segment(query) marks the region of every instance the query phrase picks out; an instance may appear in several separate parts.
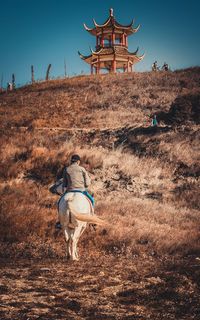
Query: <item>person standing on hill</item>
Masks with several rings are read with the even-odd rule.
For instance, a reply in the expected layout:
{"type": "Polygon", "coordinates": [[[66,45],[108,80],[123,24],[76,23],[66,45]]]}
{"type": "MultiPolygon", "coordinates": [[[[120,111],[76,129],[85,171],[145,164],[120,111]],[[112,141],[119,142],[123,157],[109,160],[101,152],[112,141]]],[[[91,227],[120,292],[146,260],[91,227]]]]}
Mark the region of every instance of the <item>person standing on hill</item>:
{"type": "MultiPolygon", "coordinates": [[[[63,193],[66,192],[66,193],[71,192],[81,192],[87,197],[88,197],[91,202],[93,207],[94,207],[94,199],[87,190],[91,183],[91,180],[85,168],[83,168],[80,164],[81,159],[79,155],[75,154],[71,156],[71,162],[69,166],[64,169],[63,176],[63,183],[62,187],[63,193]]],[[[56,224],[56,228],[60,230],[61,226],[59,220],[56,224]]]]}
{"type": "Polygon", "coordinates": [[[158,71],[159,69],[158,64],[157,66],[157,61],[155,61],[152,65],[152,71],[158,71]]]}
{"type": "Polygon", "coordinates": [[[151,122],[151,126],[153,127],[157,127],[158,125],[158,123],[156,115],[154,115],[151,122]]]}
{"type": "Polygon", "coordinates": [[[12,91],[13,89],[12,83],[7,83],[7,91],[12,91]]]}
{"type": "Polygon", "coordinates": [[[165,71],[169,71],[169,66],[165,61],[162,67],[162,70],[165,71]]]}

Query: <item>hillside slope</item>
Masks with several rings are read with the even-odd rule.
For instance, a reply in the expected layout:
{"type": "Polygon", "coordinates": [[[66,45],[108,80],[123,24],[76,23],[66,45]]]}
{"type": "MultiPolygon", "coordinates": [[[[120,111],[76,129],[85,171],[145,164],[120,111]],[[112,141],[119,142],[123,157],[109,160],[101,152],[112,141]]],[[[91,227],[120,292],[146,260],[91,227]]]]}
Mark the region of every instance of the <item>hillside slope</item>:
{"type": "MultiPolygon", "coordinates": [[[[169,111],[172,104],[178,96],[194,95],[199,93],[199,67],[181,71],[165,73],[161,72],[157,73],[141,73],[110,75],[88,76],[77,77],[63,80],[52,80],[48,82],[37,83],[22,88],[8,94],[0,94],[1,116],[1,120],[5,126],[46,127],[56,127],[67,128],[71,127],[103,129],[104,128],[115,128],[129,126],[141,126],[148,125],[149,121],[149,116],[156,113],[169,111]]],[[[194,120],[195,114],[195,110],[192,114],[194,120]]],[[[178,114],[181,122],[183,120],[178,114]]]]}
{"type": "Polygon", "coordinates": [[[0,94],[1,142],[0,191],[1,200],[0,225],[0,272],[2,279],[0,286],[1,304],[0,315],[1,319],[152,319],[199,319],[199,265],[200,245],[199,212],[200,205],[199,188],[200,163],[199,159],[200,67],[174,72],[142,73],[111,75],[85,76],[39,83],[23,87],[12,92],[0,94]],[[73,152],[79,153],[92,179],[92,188],[96,201],[95,212],[110,223],[109,227],[92,230],[88,227],[79,244],[81,260],[74,265],[65,261],[65,243],[61,232],[55,232],[54,227],[57,216],[57,196],[50,193],[49,188],[62,174],[63,169],[73,152]],[[151,118],[155,113],[159,122],[158,128],[151,127],[151,118]]]}
{"type": "MultiPolygon", "coordinates": [[[[12,225],[13,218],[19,220],[17,227],[12,226],[9,234],[6,229],[2,230],[1,239],[19,241],[21,229],[25,229],[23,221],[32,218],[21,213],[29,211],[38,214],[43,223],[38,224],[33,217],[36,226],[33,233],[51,236],[51,224],[56,218],[56,211],[54,206],[55,196],[49,194],[48,187],[57,177],[61,177],[63,168],[72,152],[80,152],[84,166],[89,170],[93,180],[92,189],[98,202],[97,213],[104,215],[105,202],[112,212],[110,219],[116,219],[116,223],[122,224],[117,213],[128,209],[131,215],[130,221],[134,222],[140,211],[149,212],[149,207],[154,207],[154,211],[159,213],[161,220],[167,219],[171,229],[171,215],[180,215],[176,222],[177,228],[181,228],[180,236],[180,249],[185,246],[183,238],[185,231],[184,215],[191,214],[191,227],[195,224],[199,202],[198,192],[200,167],[199,162],[199,140],[200,76],[199,67],[175,72],[142,73],[77,77],[69,79],[37,83],[0,95],[1,128],[1,194],[4,200],[1,219],[12,225]],[[150,117],[156,113],[159,123],[159,128],[152,128],[150,117]],[[113,208],[120,199],[120,204],[113,213],[113,208]],[[28,203],[25,196],[29,197],[29,192],[32,196],[28,203]],[[11,215],[15,207],[15,217],[11,215]],[[179,221],[183,221],[182,228],[179,221]],[[50,224],[47,229],[47,220],[50,224]]],[[[156,226],[158,214],[154,213],[151,221],[155,234],[150,243],[159,244],[162,236],[156,226]]],[[[174,250],[177,244],[177,238],[162,245],[168,250],[174,250]]],[[[197,233],[190,234],[190,229],[186,227],[188,237],[192,237],[185,250],[190,250],[190,241],[197,241],[197,233]]],[[[145,221],[149,221],[149,213],[143,213],[145,221]]],[[[149,225],[143,232],[149,236],[149,225]]],[[[144,223],[143,217],[140,222],[144,223]]]]}

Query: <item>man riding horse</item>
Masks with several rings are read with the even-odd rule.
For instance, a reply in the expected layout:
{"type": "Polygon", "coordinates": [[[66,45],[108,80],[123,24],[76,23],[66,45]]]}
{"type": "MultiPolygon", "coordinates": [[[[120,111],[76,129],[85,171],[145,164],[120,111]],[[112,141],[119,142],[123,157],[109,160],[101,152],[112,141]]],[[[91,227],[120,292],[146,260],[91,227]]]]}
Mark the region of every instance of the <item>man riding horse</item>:
{"type": "MultiPolygon", "coordinates": [[[[105,221],[95,215],[93,207],[94,203],[94,200],[91,195],[87,192],[86,188],[88,188],[91,182],[89,176],[87,172],[84,168],[80,166],[80,157],[77,155],[73,155],[71,158],[71,164],[65,168],[63,176],[64,182],[62,182],[62,195],[58,202],[58,210],[59,222],[56,223],[56,227],[62,230],[65,238],[66,246],[66,255],[68,259],[74,260],[78,260],[78,250],[77,245],[80,238],[86,228],[87,223],[92,224],[103,226],[108,225],[105,221]]],[[[54,186],[49,189],[56,194],[56,189],[60,187],[60,185],[54,186]]]]}
{"type": "MultiPolygon", "coordinates": [[[[71,164],[67,167],[64,169],[63,178],[62,191],[67,193],[72,192],[83,193],[91,202],[92,206],[94,206],[94,198],[88,193],[87,189],[90,185],[91,184],[91,180],[86,170],[86,169],[79,165],[81,160],[79,155],[75,154],[71,156],[71,164]]],[[[59,221],[58,221],[55,226],[57,229],[61,229],[61,225],[59,221]]]]}

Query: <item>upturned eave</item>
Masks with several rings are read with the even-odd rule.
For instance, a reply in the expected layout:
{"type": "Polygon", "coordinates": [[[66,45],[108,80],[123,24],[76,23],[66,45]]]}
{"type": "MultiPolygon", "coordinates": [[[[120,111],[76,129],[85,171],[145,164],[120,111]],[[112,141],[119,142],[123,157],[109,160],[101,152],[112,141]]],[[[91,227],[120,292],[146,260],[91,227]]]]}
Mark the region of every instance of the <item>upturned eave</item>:
{"type": "Polygon", "coordinates": [[[119,23],[116,21],[114,16],[113,15],[113,10],[111,15],[111,12],[110,15],[106,21],[102,24],[98,24],[95,19],[93,19],[94,27],[92,28],[87,27],[87,26],[85,23],[83,24],[86,31],[87,31],[93,35],[97,36],[96,35],[101,31],[102,33],[102,29],[110,28],[118,30],[121,30],[129,35],[135,33],[139,30],[140,26],[139,24],[136,28],[133,27],[134,23],[134,18],[129,25],[123,25],[119,23]]]}

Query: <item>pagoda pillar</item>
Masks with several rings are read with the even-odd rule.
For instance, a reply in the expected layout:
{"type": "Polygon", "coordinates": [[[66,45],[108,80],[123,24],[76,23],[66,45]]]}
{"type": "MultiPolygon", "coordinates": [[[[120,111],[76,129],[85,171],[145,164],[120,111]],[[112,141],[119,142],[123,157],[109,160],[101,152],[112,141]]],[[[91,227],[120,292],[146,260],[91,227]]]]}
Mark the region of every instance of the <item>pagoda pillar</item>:
{"type": "Polygon", "coordinates": [[[97,35],[96,37],[96,47],[98,47],[99,41],[99,37],[97,35]]]}
{"type": "Polygon", "coordinates": [[[93,75],[93,73],[94,69],[93,64],[91,64],[91,75],[93,75]]]}
{"type": "Polygon", "coordinates": [[[114,60],[114,73],[116,73],[116,60],[114,60]]]}
{"type": "Polygon", "coordinates": [[[122,37],[122,44],[124,47],[125,43],[125,34],[123,32],[122,37]]]}
{"type": "Polygon", "coordinates": [[[114,60],[112,62],[112,72],[115,73],[116,73],[116,60],[114,56],[114,60]]]}
{"type": "Polygon", "coordinates": [[[101,46],[104,47],[104,35],[102,33],[101,40],[101,46]]]}
{"type": "Polygon", "coordinates": [[[109,36],[109,46],[111,46],[112,40],[112,36],[109,36]]]}
{"type": "Polygon", "coordinates": [[[116,44],[115,43],[115,34],[113,30],[112,37],[112,45],[116,44]]]}
{"type": "Polygon", "coordinates": [[[125,46],[128,47],[128,44],[127,35],[125,35],[125,46]]]}
{"type": "Polygon", "coordinates": [[[96,70],[96,74],[99,74],[100,72],[100,58],[98,55],[98,58],[96,70]]]}
{"type": "Polygon", "coordinates": [[[129,72],[129,60],[128,58],[127,65],[127,72],[129,72]]]}

